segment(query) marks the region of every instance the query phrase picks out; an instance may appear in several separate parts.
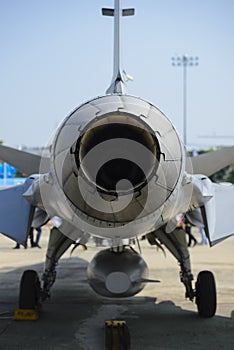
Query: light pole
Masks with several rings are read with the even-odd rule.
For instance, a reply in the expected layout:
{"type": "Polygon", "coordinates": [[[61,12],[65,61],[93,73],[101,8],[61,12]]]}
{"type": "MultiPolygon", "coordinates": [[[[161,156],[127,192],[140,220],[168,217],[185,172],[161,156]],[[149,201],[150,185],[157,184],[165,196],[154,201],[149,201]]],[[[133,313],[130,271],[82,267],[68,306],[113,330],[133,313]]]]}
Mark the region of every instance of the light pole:
{"type": "Polygon", "coordinates": [[[187,145],[187,67],[192,66],[197,66],[198,64],[199,58],[185,55],[180,56],[172,57],[172,65],[175,66],[182,66],[183,68],[183,140],[185,145],[187,145]]]}

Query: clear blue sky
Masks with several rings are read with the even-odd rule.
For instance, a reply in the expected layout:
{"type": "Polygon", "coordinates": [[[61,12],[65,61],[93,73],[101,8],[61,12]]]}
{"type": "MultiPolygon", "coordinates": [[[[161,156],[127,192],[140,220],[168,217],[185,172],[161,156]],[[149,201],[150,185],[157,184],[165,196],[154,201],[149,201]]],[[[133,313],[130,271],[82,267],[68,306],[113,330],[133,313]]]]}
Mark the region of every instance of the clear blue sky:
{"type": "MultiPolygon", "coordinates": [[[[47,143],[53,131],[66,115],[81,103],[91,98],[104,93],[110,82],[112,75],[113,18],[101,17],[101,7],[113,7],[113,0],[0,0],[0,116],[1,120],[0,137],[7,145],[43,146],[47,143]]],[[[137,15],[123,19],[123,49],[122,56],[123,68],[134,77],[134,81],[128,83],[128,93],[139,96],[155,104],[170,118],[182,136],[182,68],[171,66],[171,56],[186,54],[199,57],[199,66],[188,68],[188,145],[203,146],[213,144],[234,144],[234,139],[201,139],[201,135],[234,135],[234,0],[122,0],[123,7],[135,7],[137,15]]]]}

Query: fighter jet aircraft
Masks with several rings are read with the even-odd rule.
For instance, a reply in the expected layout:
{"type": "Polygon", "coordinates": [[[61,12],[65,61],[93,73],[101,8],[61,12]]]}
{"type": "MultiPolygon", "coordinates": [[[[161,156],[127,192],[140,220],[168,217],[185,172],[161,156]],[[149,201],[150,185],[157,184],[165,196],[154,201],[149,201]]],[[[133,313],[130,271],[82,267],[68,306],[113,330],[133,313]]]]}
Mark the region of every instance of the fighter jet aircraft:
{"type": "Polygon", "coordinates": [[[66,117],[57,130],[50,146],[50,156],[40,156],[21,151],[5,146],[0,145],[0,158],[24,172],[29,176],[23,184],[0,191],[0,232],[21,244],[25,244],[30,227],[38,227],[50,219],[54,226],[50,233],[42,285],[35,271],[29,270],[24,273],[21,281],[19,302],[22,309],[35,309],[40,301],[49,297],[52,286],[56,278],[56,266],[61,256],[73,245],[87,245],[91,236],[106,238],[111,242],[111,247],[97,253],[88,266],[87,274],[90,285],[97,293],[103,296],[117,298],[133,296],[143,289],[146,283],[154,281],[148,279],[148,268],[142,256],[124,242],[133,238],[137,240],[144,236],[152,245],[165,246],[174,256],[180,264],[180,278],[185,287],[186,297],[196,301],[199,314],[203,317],[213,317],[216,309],[216,295],[214,275],[208,271],[199,272],[196,283],[194,282],[184,230],[177,227],[176,217],[184,214],[191,223],[204,228],[211,246],[234,233],[233,214],[229,209],[234,207],[234,185],[213,184],[208,176],[234,162],[234,147],[225,148],[211,153],[191,158],[187,157],[185,147],[172,123],[156,106],[140,98],[128,95],[126,91],[125,79],[120,60],[120,21],[122,16],[134,15],[134,9],[121,9],[120,0],[115,0],[114,9],[102,9],[102,15],[114,17],[114,65],[112,81],[105,94],[82,104],[66,117]]]}

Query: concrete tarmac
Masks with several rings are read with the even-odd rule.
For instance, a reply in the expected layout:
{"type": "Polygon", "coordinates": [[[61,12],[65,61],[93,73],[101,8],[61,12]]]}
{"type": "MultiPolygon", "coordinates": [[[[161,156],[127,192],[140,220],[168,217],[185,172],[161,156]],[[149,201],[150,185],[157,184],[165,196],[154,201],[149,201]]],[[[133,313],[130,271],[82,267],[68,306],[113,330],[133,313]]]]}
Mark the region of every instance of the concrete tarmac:
{"type": "Polygon", "coordinates": [[[179,268],[176,261],[168,251],[166,259],[161,251],[157,251],[145,242],[142,243],[143,256],[148,264],[150,272],[150,278],[161,280],[161,283],[149,283],[142,292],[135,297],[118,300],[107,299],[96,295],[89,286],[86,279],[86,271],[87,263],[100,248],[96,248],[92,242],[89,250],[84,252],[78,247],[70,258],[70,251],[61,259],[57,271],[57,279],[52,291],[51,299],[44,304],[38,321],[13,321],[13,314],[18,302],[18,292],[21,275],[25,269],[35,269],[41,277],[48,238],[48,229],[44,229],[40,244],[43,249],[33,248],[13,250],[14,242],[0,234],[0,350],[60,350],[64,349],[79,350],[105,350],[104,331],[104,324],[106,319],[125,319],[130,329],[133,350],[174,349],[234,349],[234,237],[228,239],[215,247],[201,246],[190,248],[193,271],[195,275],[202,270],[210,270],[215,274],[218,294],[218,304],[216,316],[211,319],[202,319],[197,315],[196,304],[184,299],[184,288],[179,279],[179,268]]]}

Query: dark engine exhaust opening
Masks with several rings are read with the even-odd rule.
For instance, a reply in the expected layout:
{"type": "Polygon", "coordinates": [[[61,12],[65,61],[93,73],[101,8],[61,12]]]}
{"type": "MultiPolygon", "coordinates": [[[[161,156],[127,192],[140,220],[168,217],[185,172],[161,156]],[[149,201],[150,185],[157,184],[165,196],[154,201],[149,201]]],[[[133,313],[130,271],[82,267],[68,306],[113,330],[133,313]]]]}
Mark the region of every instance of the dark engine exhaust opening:
{"type": "Polygon", "coordinates": [[[144,122],[132,116],[124,115],[110,114],[90,124],[86,130],[76,143],[75,158],[76,163],[79,170],[81,169],[84,177],[101,191],[109,193],[135,191],[146,184],[147,180],[156,172],[160,157],[160,150],[158,141],[154,134],[144,122]],[[98,159],[102,159],[101,163],[98,159]]]}
{"type": "Polygon", "coordinates": [[[124,159],[116,159],[109,161],[102,166],[98,172],[96,178],[96,184],[101,188],[105,189],[111,193],[115,187],[117,192],[123,192],[130,191],[131,187],[135,188],[146,181],[146,178],[144,173],[140,167],[132,161],[124,159]]]}

